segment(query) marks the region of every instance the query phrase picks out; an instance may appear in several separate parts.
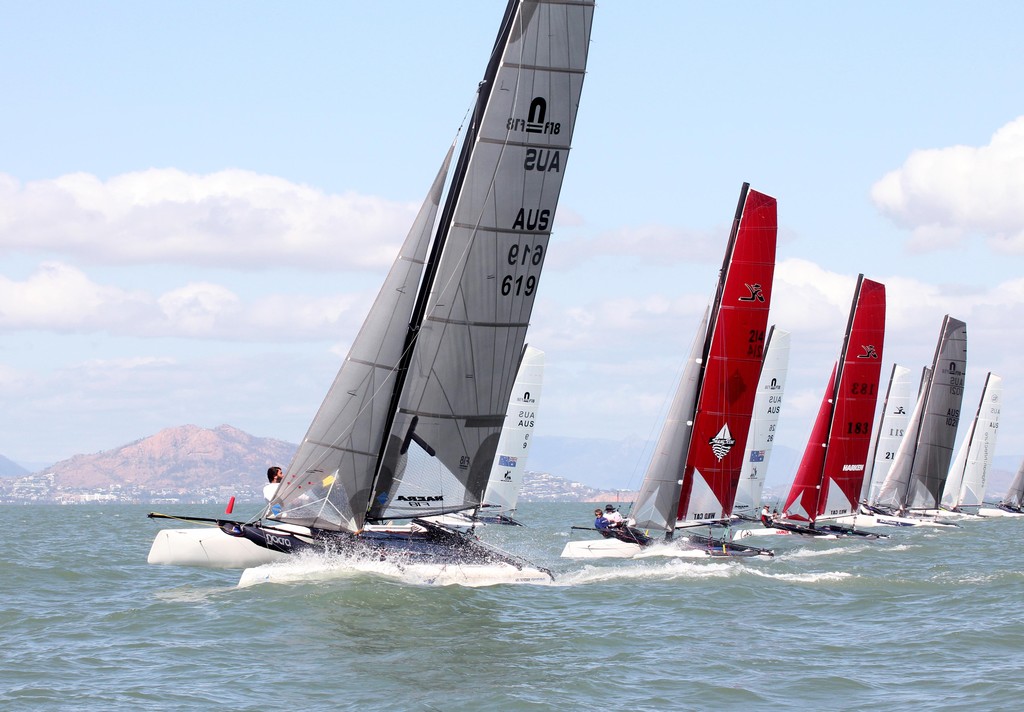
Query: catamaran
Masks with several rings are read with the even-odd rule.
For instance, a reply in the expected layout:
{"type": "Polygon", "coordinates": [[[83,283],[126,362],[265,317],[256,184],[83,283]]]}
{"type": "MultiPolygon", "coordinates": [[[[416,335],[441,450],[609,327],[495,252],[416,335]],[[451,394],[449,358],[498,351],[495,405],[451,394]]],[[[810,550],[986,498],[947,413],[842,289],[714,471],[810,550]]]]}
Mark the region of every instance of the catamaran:
{"type": "Polygon", "coordinates": [[[745,449],[736,442],[746,444],[763,356],[775,260],[777,225],[777,200],[743,185],[716,292],[702,322],[632,512],[634,527],[612,532],[602,539],[568,541],[561,555],[568,558],[628,557],[642,555],[702,552],[708,555],[771,555],[768,551],[741,545],[696,531],[696,527],[729,525],[745,449]],[[655,547],[651,531],[664,533],[669,545],[655,547]],[[672,534],[679,528],[687,528],[687,535],[675,541],[672,534]],[[642,538],[634,532],[646,529],[642,538]]]}
{"type": "Polygon", "coordinates": [[[1024,463],[1022,463],[1004,496],[996,506],[981,507],[978,513],[982,516],[1006,516],[1011,517],[1024,516],[1024,463]]]}
{"type": "Polygon", "coordinates": [[[978,409],[951,467],[944,486],[940,506],[945,512],[967,516],[978,515],[983,503],[988,476],[994,454],[998,432],[1001,404],[1002,378],[990,372],[986,376],[978,409]]]}
{"type": "Polygon", "coordinates": [[[926,372],[926,379],[907,427],[907,431],[875,501],[863,508],[856,518],[856,526],[956,525],[936,515],[950,464],[960,413],[966,373],[967,333],[966,323],[946,315],[943,322],[931,367],[926,372]]]}
{"type": "Polygon", "coordinates": [[[878,491],[888,472],[906,430],[914,400],[912,389],[911,369],[893,363],[881,413],[879,426],[873,428],[871,454],[865,466],[865,471],[860,502],[872,502],[877,496],[878,491]]]}
{"type": "Polygon", "coordinates": [[[539,581],[551,579],[551,573],[482,543],[472,532],[461,532],[427,518],[479,507],[492,467],[540,281],[570,147],[586,68],[594,0],[509,0],[452,175],[446,182],[453,146],[350,351],[267,509],[254,521],[217,523],[224,534],[277,553],[311,551],[386,558],[403,565],[458,571],[467,581],[480,580],[539,581]]]}
{"type": "Polygon", "coordinates": [[[859,274],[840,357],[834,365],[793,483],[784,505],[781,519],[777,521],[762,516],[762,533],[780,533],[810,536],[862,536],[874,538],[878,536],[830,521],[854,513],[858,505],[871,438],[871,425],[877,402],[885,328],[885,286],[859,274]]]}

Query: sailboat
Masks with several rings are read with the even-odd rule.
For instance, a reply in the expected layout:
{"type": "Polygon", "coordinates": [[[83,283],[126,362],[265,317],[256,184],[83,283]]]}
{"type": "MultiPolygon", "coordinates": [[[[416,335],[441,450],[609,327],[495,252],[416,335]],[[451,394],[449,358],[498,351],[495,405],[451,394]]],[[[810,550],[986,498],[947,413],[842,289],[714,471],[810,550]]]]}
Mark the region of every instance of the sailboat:
{"type": "Polygon", "coordinates": [[[911,369],[893,363],[881,412],[880,423],[873,430],[871,454],[866,464],[860,501],[869,502],[874,500],[882,483],[887,475],[900,443],[904,436],[914,400],[912,389],[911,369]]]}
{"type": "Polygon", "coordinates": [[[1002,379],[989,371],[986,378],[977,412],[955,457],[944,486],[940,506],[944,511],[963,514],[977,514],[983,502],[988,474],[994,454],[998,432],[1001,405],[1002,379]]]}
{"type": "Polygon", "coordinates": [[[937,513],[941,495],[949,469],[960,414],[966,371],[967,331],[965,322],[945,315],[935,353],[903,439],[877,497],[857,519],[858,526],[877,525],[954,525],[936,516],[920,516],[937,513]]]}
{"type": "Polygon", "coordinates": [[[772,326],[766,339],[765,350],[744,457],[732,510],[733,518],[748,520],[755,519],[763,491],[783,399],[790,352],[790,333],[772,326]]]}
{"type": "Polygon", "coordinates": [[[763,356],[774,268],[777,225],[777,200],[743,184],[716,292],[700,326],[631,516],[637,530],[647,530],[642,538],[626,530],[596,541],[569,541],[561,554],[567,558],[594,558],[606,556],[634,556],[651,547],[650,530],[664,532],[672,546],[657,549],[671,556],[682,549],[714,555],[766,555],[771,553],[691,531],[677,541],[671,541],[676,528],[729,523],[745,450],[735,443],[746,443],[763,356]]]}
{"type": "Polygon", "coordinates": [[[514,517],[521,491],[542,389],[544,366],[544,352],[527,345],[513,389],[489,479],[479,508],[465,512],[456,513],[430,519],[458,527],[466,527],[481,523],[523,526],[514,517]]]}
{"type": "Polygon", "coordinates": [[[274,552],[312,551],[387,558],[404,566],[453,567],[470,579],[478,569],[490,581],[503,569],[511,581],[551,580],[550,573],[483,544],[475,535],[448,528],[427,518],[479,507],[492,467],[539,285],[570,147],[585,71],[594,6],[593,0],[509,0],[443,201],[444,165],[351,349],[265,513],[253,522],[219,522],[222,531],[274,552]]]}
{"type": "Polygon", "coordinates": [[[771,528],[812,536],[877,536],[826,521],[854,513],[858,505],[871,438],[871,426],[877,403],[885,329],[885,286],[859,275],[844,341],[839,360],[835,363],[808,441],[782,512],[784,521],[774,522],[771,528]]]}
{"type": "Polygon", "coordinates": [[[1024,516],[1024,463],[1022,463],[1004,496],[996,506],[982,507],[979,511],[980,516],[1024,516]]]}

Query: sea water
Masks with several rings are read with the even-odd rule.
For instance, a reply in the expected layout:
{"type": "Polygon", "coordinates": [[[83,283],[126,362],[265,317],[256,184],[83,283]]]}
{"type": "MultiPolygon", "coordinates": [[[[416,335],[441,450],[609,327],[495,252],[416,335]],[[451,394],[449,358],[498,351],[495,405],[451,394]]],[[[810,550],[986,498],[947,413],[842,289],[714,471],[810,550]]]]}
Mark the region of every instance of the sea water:
{"type": "MultiPolygon", "coordinates": [[[[549,585],[441,586],[371,571],[332,570],[322,563],[290,581],[237,588],[238,572],[147,565],[146,557],[155,532],[169,523],[146,519],[147,508],[132,506],[2,506],[5,527],[0,562],[0,710],[205,710],[213,708],[331,710],[680,710],[946,708],[1018,709],[1024,694],[1024,518],[969,521],[954,529],[899,529],[880,541],[764,538],[778,553],[773,559],[666,559],[575,561],[558,558],[568,538],[593,535],[570,527],[588,525],[594,504],[525,504],[518,514],[528,527],[486,527],[480,536],[557,573],[549,585]]],[[[222,510],[184,506],[178,514],[217,516],[222,510]]]]}

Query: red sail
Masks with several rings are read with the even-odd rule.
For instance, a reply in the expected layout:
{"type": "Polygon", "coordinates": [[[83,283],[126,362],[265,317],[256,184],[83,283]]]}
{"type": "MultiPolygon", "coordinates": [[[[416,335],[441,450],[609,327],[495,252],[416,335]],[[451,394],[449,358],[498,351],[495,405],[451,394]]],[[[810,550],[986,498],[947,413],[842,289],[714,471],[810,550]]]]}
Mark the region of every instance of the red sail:
{"type": "Polygon", "coordinates": [[[858,282],[839,366],[839,375],[826,391],[826,401],[831,392],[831,420],[826,438],[822,439],[816,428],[804,456],[797,478],[813,479],[814,472],[802,473],[812,445],[825,452],[823,458],[819,455],[816,503],[797,493],[798,481],[794,482],[785,510],[791,518],[803,518],[789,508],[798,496],[811,521],[823,516],[832,517],[850,515],[858,502],[870,445],[871,429],[878,397],[885,324],[885,286],[861,275],[858,282]]]}
{"type": "Polygon", "coordinates": [[[727,518],[731,513],[743,459],[744,444],[747,438],[762,360],[774,270],[777,227],[777,206],[774,198],[750,189],[745,184],[721,275],[703,358],[703,371],[677,515],[682,520],[711,520],[727,518]]]}
{"type": "Polygon", "coordinates": [[[833,398],[835,387],[837,365],[834,365],[811,432],[783,510],[787,519],[814,522],[819,506],[819,496],[821,492],[821,477],[823,470],[833,411],[833,398]]]}

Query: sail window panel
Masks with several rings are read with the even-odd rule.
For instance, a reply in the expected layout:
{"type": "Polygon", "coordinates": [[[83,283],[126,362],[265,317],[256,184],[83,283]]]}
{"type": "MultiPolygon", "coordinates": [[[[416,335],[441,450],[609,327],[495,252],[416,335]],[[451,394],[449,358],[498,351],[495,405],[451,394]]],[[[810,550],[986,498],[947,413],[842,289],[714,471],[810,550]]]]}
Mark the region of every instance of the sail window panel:
{"type": "MultiPolygon", "coordinates": [[[[399,460],[388,503],[384,510],[384,518],[408,518],[430,516],[475,506],[477,502],[474,498],[466,496],[466,490],[461,479],[444,464],[444,457],[436,457],[429,454],[417,443],[413,442],[399,460]]],[[[420,421],[416,431],[427,441],[442,442],[445,437],[443,424],[420,421]]]]}

